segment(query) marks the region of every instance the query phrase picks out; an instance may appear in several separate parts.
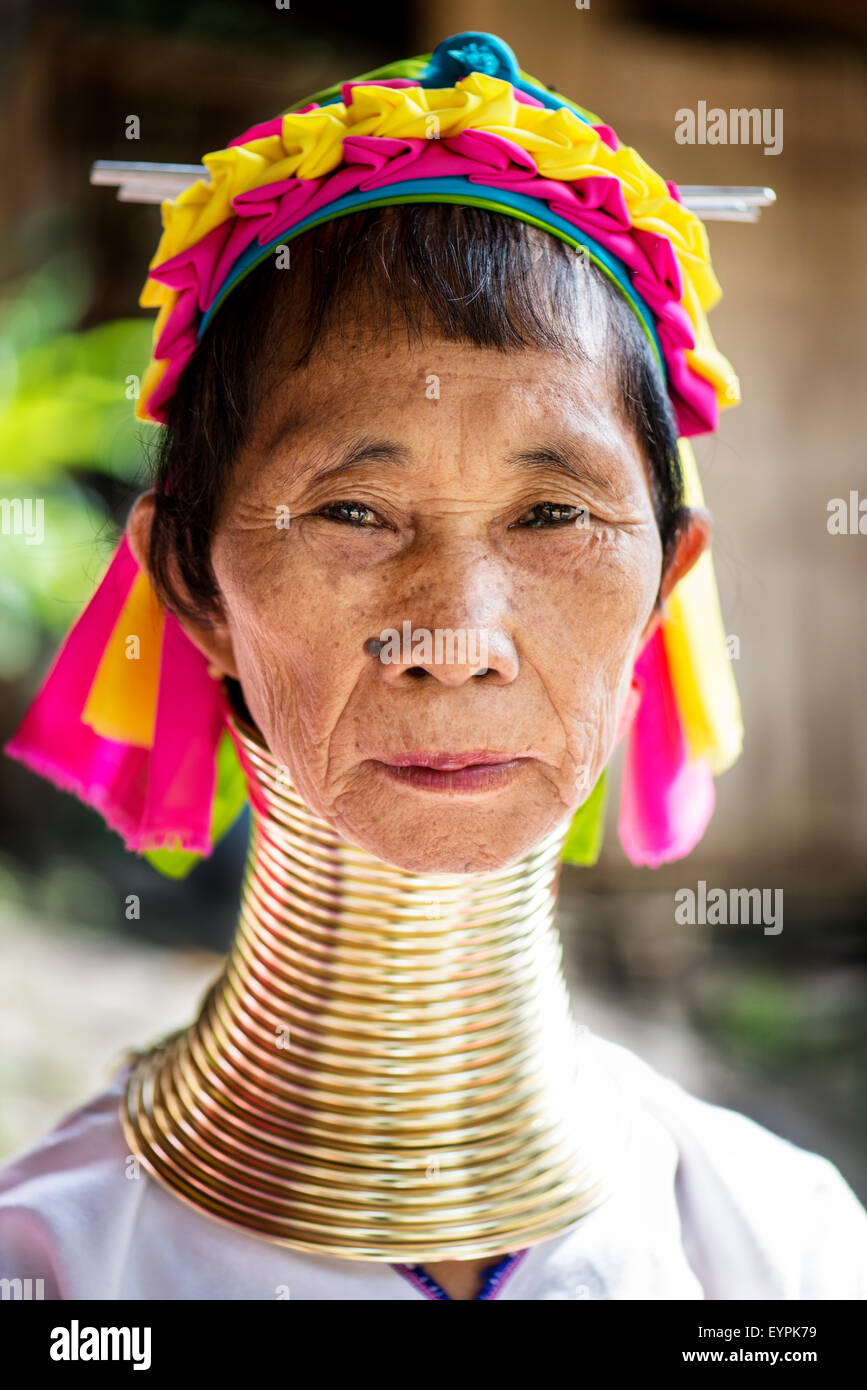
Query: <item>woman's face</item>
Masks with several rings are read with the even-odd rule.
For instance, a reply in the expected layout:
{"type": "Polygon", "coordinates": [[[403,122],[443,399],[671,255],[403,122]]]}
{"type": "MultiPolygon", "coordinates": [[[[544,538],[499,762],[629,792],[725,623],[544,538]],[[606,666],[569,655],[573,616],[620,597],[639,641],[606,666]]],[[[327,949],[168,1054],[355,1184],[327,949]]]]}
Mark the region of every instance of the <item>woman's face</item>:
{"type": "Polygon", "coordinates": [[[543,349],[504,353],[455,342],[375,341],[358,330],[285,377],[262,413],[224,501],[211,555],[227,619],[208,649],[241,684],[248,707],[274,756],[286,765],[302,798],[345,838],[392,864],[417,872],[472,872],[510,864],[570,816],[589,793],[611,754],[635,659],[653,615],[663,555],[642,451],[627,427],[600,353],[586,363],[543,349]],[[399,636],[377,655],[369,639],[388,639],[390,629],[399,636]]]}

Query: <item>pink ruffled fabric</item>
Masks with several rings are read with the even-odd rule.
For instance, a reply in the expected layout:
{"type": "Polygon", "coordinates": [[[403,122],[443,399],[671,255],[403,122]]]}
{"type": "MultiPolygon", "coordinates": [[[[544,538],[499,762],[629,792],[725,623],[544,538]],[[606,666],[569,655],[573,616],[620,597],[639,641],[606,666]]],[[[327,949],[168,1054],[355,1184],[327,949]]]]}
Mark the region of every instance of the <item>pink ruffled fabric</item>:
{"type": "MultiPolygon", "coordinates": [[[[176,291],[179,296],[156,343],[153,356],[170,360],[148,403],[149,413],[162,423],[179,376],[195,348],[200,317],[211,307],[236,261],[255,241],[262,247],[348,193],[388,188],[408,180],[463,176],[478,186],[505,189],[544,201],[553,212],[592,237],[627,266],[635,289],[652,310],[668,376],[668,386],[680,433],[684,437],[715,430],[719,417],[714,385],[690,368],[684,353],[695,347],[694,331],[682,300],[682,272],[666,236],[632,227],[619,181],[614,176],[596,176],[570,183],[540,177],[533,155],[503,136],[489,132],[467,131],[439,140],[399,137],[346,136],[343,145],[344,163],[330,175],[310,180],[291,178],[250,190],[232,200],[236,216],[215,228],[192,247],[150,270],[150,277],[176,291]]],[[[252,128],[240,140],[273,135],[280,130],[280,117],[252,128]]]]}

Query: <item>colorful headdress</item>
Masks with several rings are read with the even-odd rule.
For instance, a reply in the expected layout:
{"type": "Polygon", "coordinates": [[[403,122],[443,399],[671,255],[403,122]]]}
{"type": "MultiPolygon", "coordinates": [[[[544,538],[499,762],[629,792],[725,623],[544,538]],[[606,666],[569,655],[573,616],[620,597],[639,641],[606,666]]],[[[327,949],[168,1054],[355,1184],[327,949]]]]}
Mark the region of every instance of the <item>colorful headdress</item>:
{"type": "MultiPolygon", "coordinates": [[[[467,33],[443,41],[433,54],[398,62],[337,86],[248,131],[203,160],[209,175],[161,206],[164,231],[139,303],[157,309],[153,353],[135,409],[140,418],[161,425],[181,373],[226,294],[277,246],[328,220],[358,209],[423,201],[481,206],[541,227],[583,251],[623,292],[640,320],[663,374],[678,426],[687,504],[702,505],[702,491],[688,438],[716,429],[719,407],[739,401],[738,379],[712,340],[705,315],[720,297],[702,221],[685,206],[676,185],[663,179],[596,117],[521,71],[509,46],[491,34],[467,33]]],[[[125,532],[97,591],[71,631],[7,752],[98,809],[126,843],[168,874],[183,874],[225,831],[243,807],[246,789],[228,730],[226,693],[135,561],[125,532]]],[[[701,837],[714,806],[714,775],[726,770],[741,752],[742,730],[710,556],[706,552],[669,598],[660,624],[636,662],[619,819],[620,839],[631,862],[653,866],[685,855],[701,837]]],[[[599,850],[604,775],[573,821],[563,855],[573,862],[593,862],[599,850]]]]}

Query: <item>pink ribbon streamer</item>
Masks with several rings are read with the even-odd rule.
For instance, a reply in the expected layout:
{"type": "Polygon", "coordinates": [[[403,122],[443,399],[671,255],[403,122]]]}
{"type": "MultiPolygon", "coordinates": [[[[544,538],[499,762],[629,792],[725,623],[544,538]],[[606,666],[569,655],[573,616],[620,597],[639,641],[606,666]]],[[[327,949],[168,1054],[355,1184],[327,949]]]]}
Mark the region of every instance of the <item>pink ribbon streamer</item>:
{"type": "Polygon", "coordinates": [[[210,824],[215,782],[216,748],[227,715],[222,685],[207,675],[207,662],[170,612],[165,613],[153,749],[145,749],[100,736],[81,720],[82,713],[104,652],[139,570],[125,532],[99,587],[68,634],[40,690],[12,739],[5,746],[5,752],[97,810],[131,850],[138,851],[176,841],[180,848],[205,855],[212,851],[210,824]]]}
{"type": "Polygon", "coordinates": [[[633,864],[655,867],[687,855],[703,835],[713,811],[715,795],[713,777],[705,761],[689,759],[669,672],[661,628],[656,629],[635,664],[635,678],[642,695],[632,724],[624,762],[618,829],[623,849],[633,864]]]}

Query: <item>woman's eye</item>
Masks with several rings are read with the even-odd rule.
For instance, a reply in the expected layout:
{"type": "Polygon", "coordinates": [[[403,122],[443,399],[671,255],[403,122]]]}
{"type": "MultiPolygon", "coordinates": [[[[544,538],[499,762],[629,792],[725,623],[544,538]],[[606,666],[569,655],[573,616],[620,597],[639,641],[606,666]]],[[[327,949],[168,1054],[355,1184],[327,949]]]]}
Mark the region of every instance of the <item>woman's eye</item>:
{"type": "Polygon", "coordinates": [[[545,502],[531,507],[516,524],[520,526],[532,527],[553,526],[579,523],[583,520],[585,524],[588,519],[587,509],[566,504],[557,504],[549,502],[545,502]]]}
{"type": "Polygon", "coordinates": [[[317,513],[331,519],[355,526],[367,526],[375,515],[371,508],[353,501],[337,501],[324,507],[317,513]]]}

